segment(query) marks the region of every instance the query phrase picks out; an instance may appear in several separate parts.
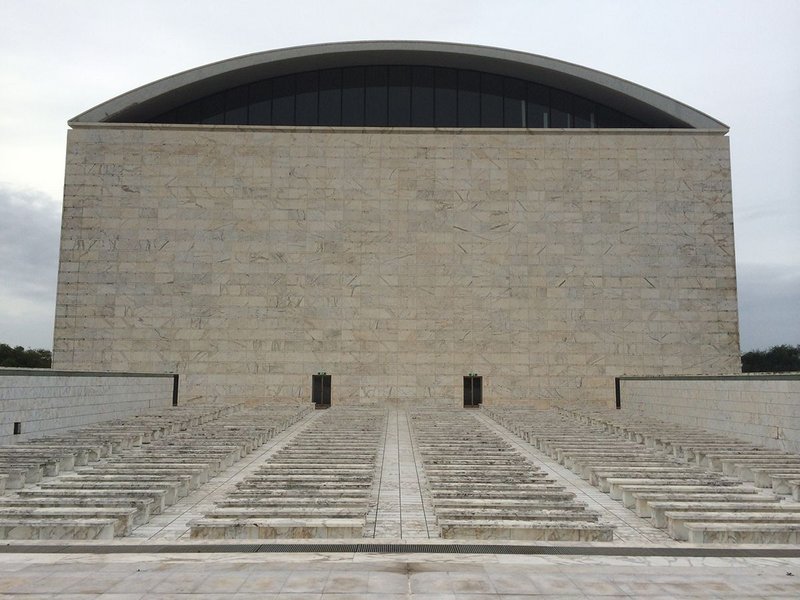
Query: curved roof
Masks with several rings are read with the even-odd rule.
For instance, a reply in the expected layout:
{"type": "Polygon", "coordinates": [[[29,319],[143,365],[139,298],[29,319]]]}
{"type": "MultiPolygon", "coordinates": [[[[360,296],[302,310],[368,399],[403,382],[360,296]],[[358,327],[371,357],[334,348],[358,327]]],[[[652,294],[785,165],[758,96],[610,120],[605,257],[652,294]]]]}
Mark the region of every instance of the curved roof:
{"type": "Polygon", "coordinates": [[[691,107],[659,93],[620,78],[577,65],[542,56],[498,48],[454,43],[413,41],[364,41],[310,45],[255,53],[206,65],[155,81],[109,100],[73,118],[70,123],[124,122],[131,123],[140,122],[197,98],[263,79],[324,68],[386,64],[407,65],[425,64],[464,69],[470,69],[533,81],[578,95],[607,106],[657,127],[693,128],[728,131],[725,124],[691,107]]]}

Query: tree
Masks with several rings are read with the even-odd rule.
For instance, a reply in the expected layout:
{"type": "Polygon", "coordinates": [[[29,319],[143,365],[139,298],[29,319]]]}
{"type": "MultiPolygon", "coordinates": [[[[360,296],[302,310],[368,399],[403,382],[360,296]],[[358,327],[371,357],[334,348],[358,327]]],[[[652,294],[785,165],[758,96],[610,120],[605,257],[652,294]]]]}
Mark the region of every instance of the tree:
{"type": "Polygon", "coordinates": [[[51,351],[44,349],[26,349],[21,346],[12,347],[6,344],[0,344],[0,367],[37,368],[50,368],[52,361],[51,351]]]}
{"type": "Polygon", "coordinates": [[[741,359],[742,365],[742,371],[746,373],[753,372],[783,372],[800,371],[800,345],[793,346],[785,345],[774,346],[768,350],[757,350],[748,352],[742,355],[741,359]]]}

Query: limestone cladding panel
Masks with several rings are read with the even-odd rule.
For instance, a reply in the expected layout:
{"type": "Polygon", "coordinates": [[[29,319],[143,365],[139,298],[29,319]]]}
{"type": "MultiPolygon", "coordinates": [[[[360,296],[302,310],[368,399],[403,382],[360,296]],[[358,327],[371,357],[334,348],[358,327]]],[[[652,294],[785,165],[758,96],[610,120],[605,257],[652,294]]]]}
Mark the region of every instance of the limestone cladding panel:
{"type": "Polygon", "coordinates": [[[369,402],[384,400],[460,402],[462,374],[483,374],[485,402],[567,399],[613,400],[613,375],[733,372],[738,366],[738,336],[728,139],[722,135],[696,131],[354,130],[102,125],[77,128],[69,133],[54,359],[57,368],[180,372],[187,397],[309,397],[312,373],[331,373],[336,401],[369,402]]]}

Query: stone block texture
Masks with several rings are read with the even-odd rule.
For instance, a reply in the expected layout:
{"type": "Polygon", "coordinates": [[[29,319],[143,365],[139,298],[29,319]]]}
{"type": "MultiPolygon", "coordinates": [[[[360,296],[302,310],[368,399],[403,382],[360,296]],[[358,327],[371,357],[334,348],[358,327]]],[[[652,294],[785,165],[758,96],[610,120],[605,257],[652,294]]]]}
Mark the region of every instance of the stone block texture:
{"type": "Polygon", "coordinates": [[[462,376],[474,371],[484,376],[484,402],[549,402],[555,399],[614,401],[613,376],[624,374],[712,374],[738,371],[739,354],[728,139],[722,133],[691,130],[503,130],[351,129],[157,125],[77,125],[69,134],[53,365],[59,368],[181,373],[182,398],[310,398],[311,376],[321,370],[333,375],[333,402],[366,403],[386,401],[452,404],[461,402],[462,376]]]}

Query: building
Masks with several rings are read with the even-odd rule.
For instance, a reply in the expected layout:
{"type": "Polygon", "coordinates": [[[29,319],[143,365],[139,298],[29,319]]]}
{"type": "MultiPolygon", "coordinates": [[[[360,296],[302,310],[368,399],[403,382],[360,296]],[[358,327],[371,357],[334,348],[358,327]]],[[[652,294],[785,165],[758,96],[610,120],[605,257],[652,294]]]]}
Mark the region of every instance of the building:
{"type": "Polygon", "coordinates": [[[318,45],[265,52],[211,64],[149,84],[97,106],[70,121],[54,348],[54,368],[182,374],[181,398],[311,398],[312,374],[331,374],[334,403],[368,403],[390,400],[460,405],[464,375],[482,375],[484,402],[613,401],[615,375],[726,374],[740,369],[727,126],[686,105],[619,78],[549,58],[494,48],[432,42],[356,42],[318,45]]]}

